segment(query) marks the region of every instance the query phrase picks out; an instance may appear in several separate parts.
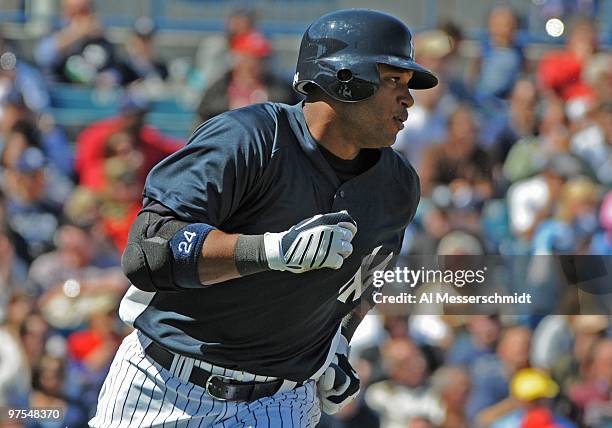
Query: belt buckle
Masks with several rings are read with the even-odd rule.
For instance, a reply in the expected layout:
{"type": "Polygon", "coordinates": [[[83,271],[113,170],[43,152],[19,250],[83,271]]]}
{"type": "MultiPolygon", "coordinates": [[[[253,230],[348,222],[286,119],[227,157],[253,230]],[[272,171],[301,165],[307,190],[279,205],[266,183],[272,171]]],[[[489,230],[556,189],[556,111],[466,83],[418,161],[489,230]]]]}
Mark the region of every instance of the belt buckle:
{"type": "Polygon", "coordinates": [[[211,374],[206,381],[205,387],[205,391],[213,398],[222,401],[228,401],[228,399],[223,397],[220,397],[214,394],[210,389],[211,383],[214,378],[216,378],[222,381],[225,380],[231,381],[234,379],[233,378],[221,375],[213,374],[211,374]]]}

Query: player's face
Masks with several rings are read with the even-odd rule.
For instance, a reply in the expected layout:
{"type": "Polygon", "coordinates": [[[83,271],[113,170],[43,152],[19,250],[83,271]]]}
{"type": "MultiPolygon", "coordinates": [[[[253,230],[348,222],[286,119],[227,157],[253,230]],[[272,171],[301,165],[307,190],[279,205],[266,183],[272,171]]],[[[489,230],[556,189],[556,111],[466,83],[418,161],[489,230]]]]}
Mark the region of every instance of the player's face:
{"type": "Polygon", "coordinates": [[[396,135],[403,127],[403,123],[408,116],[407,109],[413,105],[414,101],[410,93],[408,86],[414,72],[382,64],[379,64],[380,83],[379,88],[372,97],[360,102],[351,104],[349,109],[353,129],[359,132],[363,143],[363,147],[373,148],[391,146],[395,141],[396,135]]]}

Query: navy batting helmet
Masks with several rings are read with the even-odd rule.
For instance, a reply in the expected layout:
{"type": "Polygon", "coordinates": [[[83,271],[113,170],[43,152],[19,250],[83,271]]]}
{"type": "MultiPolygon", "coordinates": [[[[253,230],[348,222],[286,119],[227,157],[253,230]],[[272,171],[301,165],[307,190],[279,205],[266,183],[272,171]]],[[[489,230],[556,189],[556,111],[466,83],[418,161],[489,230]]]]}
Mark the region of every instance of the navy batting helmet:
{"type": "Polygon", "coordinates": [[[397,18],[382,12],[365,9],[347,9],[332,12],[323,16],[310,25],[302,38],[293,85],[295,91],[307,95],[307,84],[315,84],[332,97],[342,102],[354,102],[363,100],[373,95],[377,89],[380,82],[377,64],[380,63],[414,71],[409,87],[415,89],[426,89],[436,86],[438,81],[433,73],[415,62],[413,37],[409,28],[397,18]]]}

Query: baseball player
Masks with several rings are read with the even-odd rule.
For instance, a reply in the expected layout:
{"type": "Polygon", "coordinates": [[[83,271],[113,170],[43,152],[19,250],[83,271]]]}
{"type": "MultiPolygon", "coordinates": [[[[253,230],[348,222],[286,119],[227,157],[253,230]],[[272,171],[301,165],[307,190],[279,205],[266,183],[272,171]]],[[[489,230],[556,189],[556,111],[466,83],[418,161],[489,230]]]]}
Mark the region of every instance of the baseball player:
{"type": "Polygon", "coordinates": [[[413,217],[420,197],[419,177],[409,163],[390,148],[413,102],[409,89],[426,89],[438,84],[435,75],[415,62],[411,31],[399,20],[376,10],[352,9],[332,12],[316,20],[303,35],[293,87],[307,99],[295,106],[269,102],[227,112],[208,120],[196,130],[185,147],[156,166],[148,176],[144,191],[144,207],[132,227],[122,263],[132,285],[120,305],[120,317],[136,329],[121,344],[101,392],[92,427],[315,427],[322,410],[332,415],[354,398],[359,389],[359,380],[348,360],[348,342],[364,314],[362,301],[369,301],[368,272],[383,265],[361,267],[364,255],[383,255],[383,263],[399,250],[405,228],[413,217]]]}

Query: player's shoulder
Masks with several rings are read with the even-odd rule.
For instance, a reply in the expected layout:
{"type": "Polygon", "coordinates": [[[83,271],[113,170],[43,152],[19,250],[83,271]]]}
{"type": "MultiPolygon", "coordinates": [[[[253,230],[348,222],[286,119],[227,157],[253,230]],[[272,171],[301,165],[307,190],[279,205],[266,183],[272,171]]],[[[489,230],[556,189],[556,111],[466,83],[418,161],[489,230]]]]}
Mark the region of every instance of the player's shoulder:
{"type": "Polygon", "coordinates": [[[284,104],[267,102],[263,103],[254,104],[225,112],[221,116],[225,115],[234,120],[250,125],[258,125],[262,127],[271,126],[277,122],[279,114],[281,114],[284,104]]]}
{"type": "Polygon", "coordinates": [[[211,118],[199,126],[194,132],[194,136],[206,131],[233,130],[237,132],[242,132],[246,134],[254,134],[258,132],[273,130],[276,121],[278,106],[274,103],[263,103],[259,104],[255,104],[240,108],[226,111],[218,115],[211,118]]]}
{"type": "Polygon", "coordinates": [[[197,143],[211,144],[217,141],[229,148],[233,146],[252,147],[263,149],[273,144],[278,124],[285,108],[290,107],[277,103],[262,103],[250,105],[242,108],[227,111],[212,118],[200,125],[193,133],[188,144],[197,143]]]}

